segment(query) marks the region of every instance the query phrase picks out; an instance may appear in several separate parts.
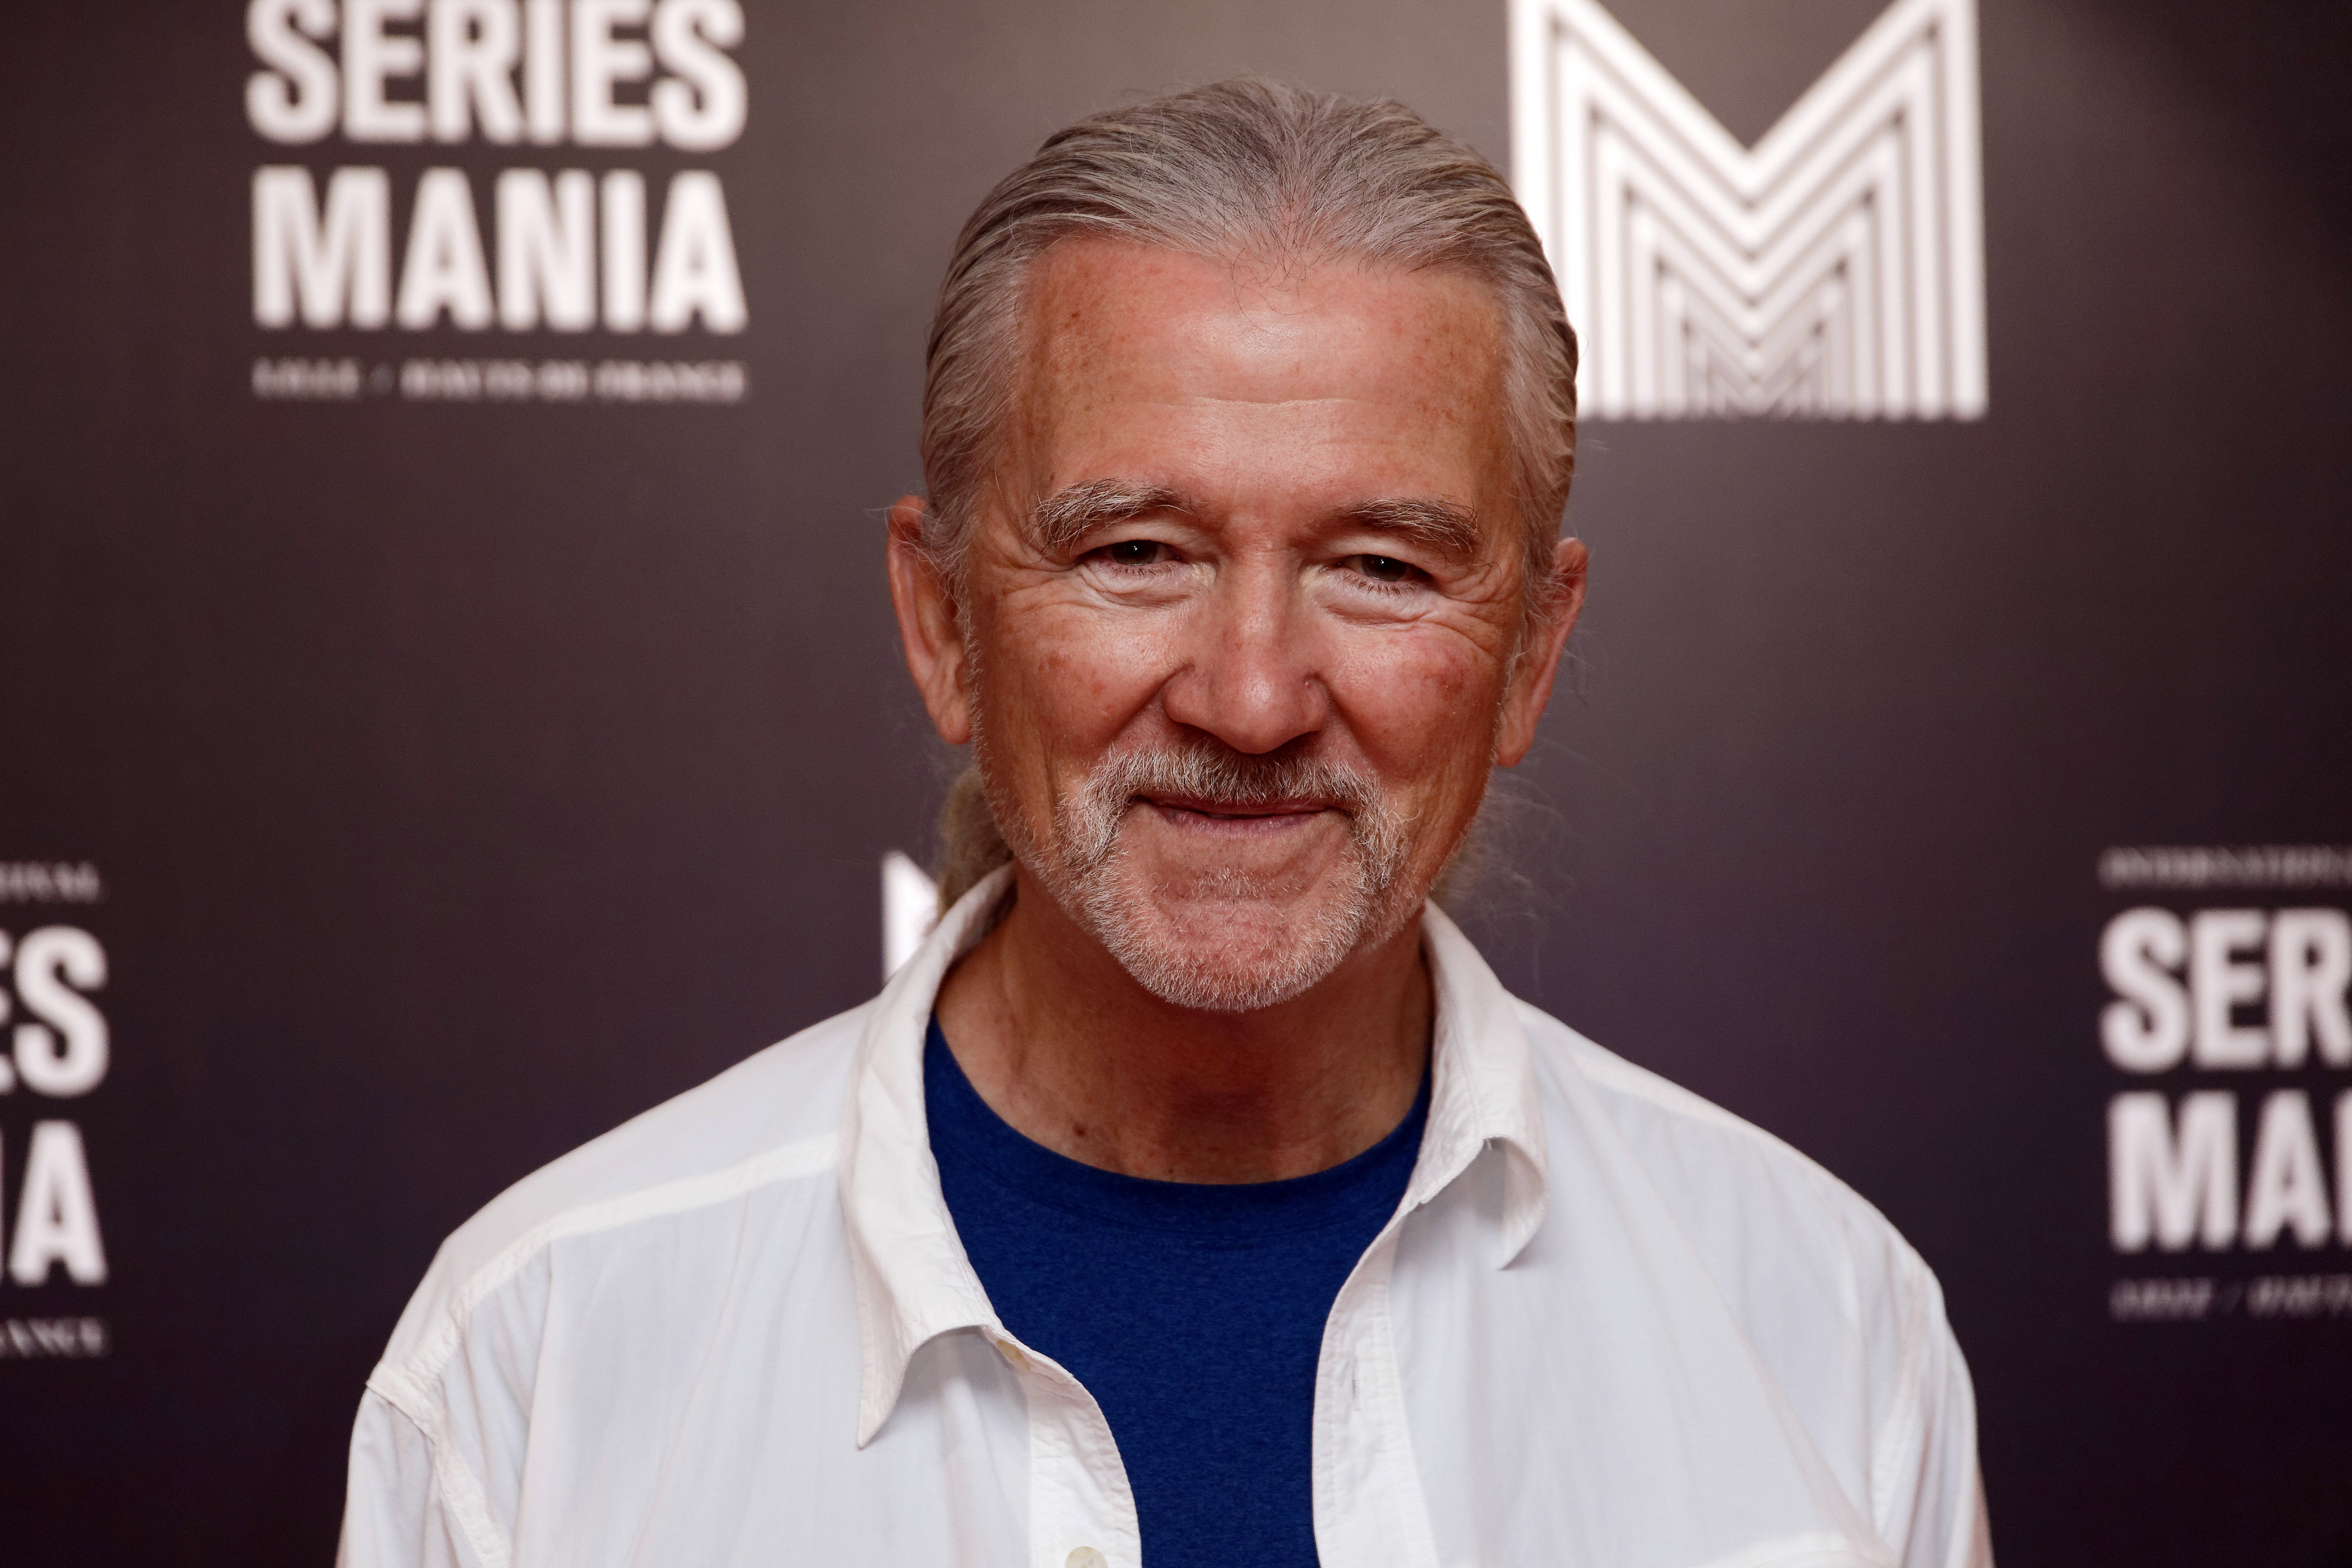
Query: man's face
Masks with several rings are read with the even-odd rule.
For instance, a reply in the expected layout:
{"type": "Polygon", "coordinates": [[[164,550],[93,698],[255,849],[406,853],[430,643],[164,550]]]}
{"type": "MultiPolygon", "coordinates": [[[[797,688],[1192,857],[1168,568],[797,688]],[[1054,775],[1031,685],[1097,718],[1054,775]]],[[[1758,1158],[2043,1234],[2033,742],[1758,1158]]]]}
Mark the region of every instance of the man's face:
{"type": "Polygon", "coordinates": [[[1408,921],[1475,813],[1492,764],[1524,753],[1558,657],[1559,638],[1523,626],[1522,549],[1505,445],[1498,311],[1485,287],[1455,273],[1332,267],[1266,276],[1164,250],[1086,240],[1049,251],[1034,275],[1022,374],[994,478],[971,543],[958,648],[926,692],[945,731],[973,731],[992,806],[1018,857],[1059,904],[1153,992],[1178,1005],[1242,1010],[1287,1000],[1408,921]]]}

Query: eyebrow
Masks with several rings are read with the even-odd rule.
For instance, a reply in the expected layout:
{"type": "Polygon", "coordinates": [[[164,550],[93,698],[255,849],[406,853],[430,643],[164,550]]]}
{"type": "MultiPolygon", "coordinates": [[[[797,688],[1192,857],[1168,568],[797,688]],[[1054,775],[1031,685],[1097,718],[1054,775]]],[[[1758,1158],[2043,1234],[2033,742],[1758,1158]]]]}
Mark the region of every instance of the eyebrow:
{"type": "Polygon", "coordinates": [[[1339,519],[1360,527],[1399,534],[1428,548],[1457,559],[1475,556],[1481,544],[1481,533],[1473,512],[1444,501],[1417,499],[1381,499],[1345,508],[1339,519]]]}
{"type": "Polygon", "coordinates": [[[1034,508],[1030,521],[1035,541],[1048,553],[1059,554],[1096,530],[1154,512],[1192,513],[1193,509],[1185,494],[1168,487],[1115,479],[1085,481],[1064,489],[1034,508]]]}
{"type": "MultiPolygon", "coordinates": [[[[1068,486],[1035,507],[1030,517],[1035,542],[1049,554],[1064,552],[1096,530],[1160,511],[1192,516],[1197,510],[1189,495],[1167,486],[1118,479],[1101,479],[1068,486]]],[[[1476,555],[1482,541],[1475,516],[1465,509],[1436,500],[1391,498],[1363,501],[1340,510],[1334,521],[1370,531],[1393,533],[1455,559],[1476,555]]]]}

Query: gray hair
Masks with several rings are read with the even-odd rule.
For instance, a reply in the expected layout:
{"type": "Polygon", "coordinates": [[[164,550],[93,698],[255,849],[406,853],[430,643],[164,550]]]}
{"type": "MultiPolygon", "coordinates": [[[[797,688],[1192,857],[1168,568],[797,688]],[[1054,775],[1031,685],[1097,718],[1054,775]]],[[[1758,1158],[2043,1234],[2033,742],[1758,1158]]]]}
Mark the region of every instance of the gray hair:
{"type": "MultiPolygon", "coordinates": [[[[942,286],[928,348],[920,447],[929,500],[922,528],[926,552],[961,595],[967,544],[997,457],[995,444],[1016,374],[1026,282],[1034,261],[1060,240],[1088,237],[1118,239],[1219,259],[1286,269],[1335,261],[1461,271],[1492,289],[1502,321],[1505,409],[1522,545],[1523,603],[1531,620],[1549,614],[1553,551],[1574,467],[1577,344],[1539,241],[1503,177],[1471,147],[1442,134],[1402,103],[1312,93],[1276,79],[1244,77],[1108,110],[1060,131],[984,198],[961,232],[942,286]]],[[[974,772],[953,787],[940,820],[942,907],[1009,855],[974,772]]]]}
{"type": "Polygon", "coordinates": [[[1494,290],[1503,321],[1506,410],[1525,546],[1524,580],[1529,610],[1544,613],[1559,521],[1574,468],[1576,341],[1539,242],[1504,178],[1475,150],[1439,132],[1402,103],[1314,94],[1279,80],[1244,77],[1105,111],[1061,131],[988,195],[963,228],[943,282],[929,343],[920,446],[929,499],[923,542],[951,584],[960,585],[965,549],[994,459],[994,440],[1015,374],[1025,282],[1034,261],[1058,241],[1087,236],[1121,239],[1214,258],[1289,267],[1346,259],[1405,268],[1448,268],[1479,279],[1494,290]]]}

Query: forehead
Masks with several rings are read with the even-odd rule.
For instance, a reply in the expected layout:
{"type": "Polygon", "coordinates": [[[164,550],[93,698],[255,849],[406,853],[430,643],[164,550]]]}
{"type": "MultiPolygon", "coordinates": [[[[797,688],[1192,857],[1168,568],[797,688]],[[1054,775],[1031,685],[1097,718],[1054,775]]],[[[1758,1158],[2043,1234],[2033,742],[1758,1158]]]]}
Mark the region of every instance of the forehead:
{"type": "Polygon", "coordinates": [[[1299,480],[1322,468],[1336,484],[1482,489],[1502,447],[1500,314],[1486,286],[1462,272],[1341,263],[1265,268],[1119,241],[1066,241],[1040,258],[1030,281],[1024,321],[1023,383],[1012,421],[1031,483],[1051,489],[1105,471],[1205,466],[1232,477],[1276,467],[1299,480]]]}

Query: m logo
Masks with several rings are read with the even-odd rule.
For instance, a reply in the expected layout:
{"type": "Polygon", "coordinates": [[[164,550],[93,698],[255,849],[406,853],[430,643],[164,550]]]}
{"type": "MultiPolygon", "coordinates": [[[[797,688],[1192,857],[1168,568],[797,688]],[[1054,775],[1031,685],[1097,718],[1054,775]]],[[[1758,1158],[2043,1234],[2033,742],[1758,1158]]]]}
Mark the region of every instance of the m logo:
{"type": "Polygon", "coordinates": [[[1897,0],[1752,148],[1744,147],[1594,0],[1512,0],[1513,181],[1552,261],[1584,350],[1578,386],[1583,411],[1604,419],[1790,415],[1818,417],[1981,417],[1987,395],[1974,0],[1897,0]]]}

